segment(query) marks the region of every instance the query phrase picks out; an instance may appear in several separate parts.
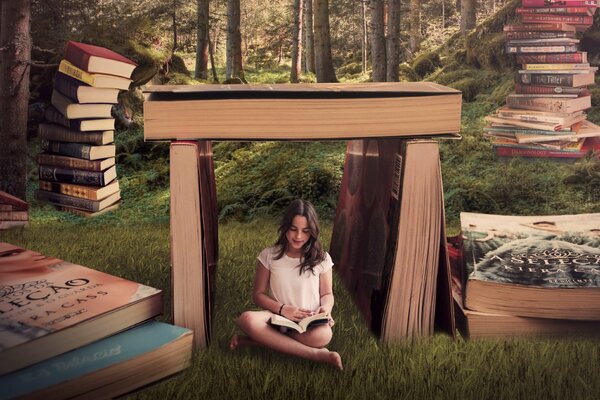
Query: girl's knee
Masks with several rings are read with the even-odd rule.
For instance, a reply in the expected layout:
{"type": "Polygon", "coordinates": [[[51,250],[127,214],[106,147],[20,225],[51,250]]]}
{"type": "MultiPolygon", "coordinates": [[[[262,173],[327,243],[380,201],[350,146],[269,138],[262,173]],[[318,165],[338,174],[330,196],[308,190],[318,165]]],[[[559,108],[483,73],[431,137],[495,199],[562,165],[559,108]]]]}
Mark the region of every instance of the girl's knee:
{"type": "Polygon", "coordinates": [[[331,341],[333,333],[329,326],[320,326],[322,327],[317,327],[301,335],[300,336],[299,340],[303,343],[311,347],[318,348],[322,348],[326,346],[331,341]]]}
{"type": "Polygon", "coordinates": [[[237,318],[236,323],[238,327],[245,331],[252,326],[253,320],[254,320],[252,312],[248,311],[245,311],[237,318]]]}

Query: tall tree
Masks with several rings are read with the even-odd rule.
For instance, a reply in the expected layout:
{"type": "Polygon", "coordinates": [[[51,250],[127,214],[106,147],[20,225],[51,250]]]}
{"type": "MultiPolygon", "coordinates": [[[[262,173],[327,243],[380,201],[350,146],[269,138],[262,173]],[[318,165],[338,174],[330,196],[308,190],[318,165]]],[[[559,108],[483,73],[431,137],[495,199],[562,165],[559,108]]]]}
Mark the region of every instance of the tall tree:
{"type": "Polygon", "coordinates": [[[400,0],[388,0],[388,18],[386,44],[387,51],[386,58],[387,63],[386,80],[389,82],[395,82],[399,81],[400,46],[400,10],[401,4],[400,0]]]}
{"type": "Polygon", "coordinates": [[[195,76],[196,79],[208,79],[208,73],[209,43],[209,0],[197,0],[197,42],[196,53],[195,76]]]}
{"type": "Polygon", "coordinates": [[[0,111],[0,185],[0,189],[25,200],[26,195],[27,157],[27,127],[31,46],[30,28],[31,6],[31,0],[2,0],[1,4],[0,39],[0,111]]]}
{"type": "Polygon", "coordinates": [[[421,23],[420,19],[421,9],[421,0],[410,0],[410,22],[409,45],[409,49],[413,55],[420,50],[421,37],[421,23]]]}
{"type": "Polygon", "coordinates": [[[460,32],[464,35],[466,34],[476,26],[476,20],[477,0],[461,0],[461,7],[460,28],[460,32]]]}
{"type": "Polygon", "coordinates": [[[367,9],[367,0],[361,0],[361,16],[362,28],[361,51],[362,69],[362,73],[365,74],[367,70],[368,66],[368,32],[367,9]]]}
{"type": "Polygon", "coordinates": [[[316,73],[318,82],[337,82],[332,58],[329,19],[329,7],[328,0],[313,0],[314,28],[315,59],[316,73]]]}
{"type": "Polygon", "coordinates": [[[370,18],[369,25],[370,36],[371,42],[372,78],[374,82],[384,82],[386,79],[386,53],[385,30],[385,17],[384,0],[370,0],[369,5],[370,18]]]}
{"type": "Polygon", "coordinates": [[[177,19],[178,0],[174,0],[173,3],[173,7],[171,11],[172,23],[173,45],[172,50],[173,54],[177,49],[179,45],[178,40],[177,19]]]}
{"type": "Polygon", "coordinates": [[[226,66],[226,80],[235,80],[239,79],[242,82],[246,83],[242,63],[241,35],[240,24],[240,0],[227,0],[227,35],[226,66]]]}
{"type": "Polygon", "coordinates": [[[314,37],[313,30],[313,0],[304,0],[304,11],[303,15],[304,27],[304,47],[305,61],[305,70],[308,72],[316,73],[315,64],[314,37]]]}
{"type": "Polygon", "coordinates": [[[294,83],[298,83],[301,72],[302,38],[303,0],[294,0],[294,15],[293,38],[292,48],[290,82],[294,83]]]}

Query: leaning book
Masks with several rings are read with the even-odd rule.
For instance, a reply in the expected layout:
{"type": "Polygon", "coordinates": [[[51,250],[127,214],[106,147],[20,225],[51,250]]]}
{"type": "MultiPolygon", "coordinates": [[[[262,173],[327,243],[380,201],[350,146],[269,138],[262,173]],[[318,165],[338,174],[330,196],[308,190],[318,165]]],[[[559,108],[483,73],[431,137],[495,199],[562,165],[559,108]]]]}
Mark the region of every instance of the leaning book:
{"type": "Polygon", "coordinates": [[[507,216],[466,213],[461,213],[461,224],[464,241],[464,255],[466,275],[465,307],[470,310],[519,316],[582,320],[600,320],[600,214],[563,215],[555,216],[507,216]]]}
{"type": "Polygon", "coordinates": [[[151,321],[115,335],[60,355],[15,372],[0,377],[0,400],[9,399],[62,399],[75,397],[92,399],[111,398],[124,394],[179,372],[190,365],[192,353],[192,342],[193,334],[191,330],[155,321],[151,321]]]}
{"type": "Polygon", "coordinates": [[[119,332],[158,315],[162,310],[161,291],[153,288],[105,273],[50,257],[6,243],[0,243],[0,376],[119,332]]]}

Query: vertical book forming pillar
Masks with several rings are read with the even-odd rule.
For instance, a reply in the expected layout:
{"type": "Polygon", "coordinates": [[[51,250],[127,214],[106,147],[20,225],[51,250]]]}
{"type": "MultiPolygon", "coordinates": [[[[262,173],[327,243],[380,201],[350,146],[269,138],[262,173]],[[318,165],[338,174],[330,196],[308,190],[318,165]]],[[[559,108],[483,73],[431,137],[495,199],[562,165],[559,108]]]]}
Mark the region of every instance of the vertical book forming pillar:
{"type": "Polygon", "coordinates": [[[173,324],[194,330],[194,348],[202,348],[208,345],[208,333],[207,324],[204,261],[199,160],[199,147],[196,141],[173,141],[170,147],[170,225],[172,309],[173,324]]]}

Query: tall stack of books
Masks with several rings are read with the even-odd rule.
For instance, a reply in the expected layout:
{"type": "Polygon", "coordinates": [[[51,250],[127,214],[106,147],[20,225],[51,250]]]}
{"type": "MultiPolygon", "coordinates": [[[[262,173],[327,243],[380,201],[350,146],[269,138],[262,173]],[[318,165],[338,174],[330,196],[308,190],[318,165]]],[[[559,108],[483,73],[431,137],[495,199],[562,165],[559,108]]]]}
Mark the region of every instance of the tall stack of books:
{"type": "Polygon", "coordinates": [[[551,216],[509,216],[469,213],[461,213],[461,235],[450,239],[449,248],[452,272],[452,282],[458,328],[465,337],[477,338],[484,337],[549,336],[555,337],[600,336],[600,266],[598,262],[600,255],[600,214],[559,215],[551,216]]]}
{"type": "Polygon", "coordinates": [[[24,227],[28,225],[29,216],[28,211],[28,203],[3,191],[0,191],[0,230],[13,228],[24,227]]]}
{"type": "Polygon", "coordinates": [[[594,77],[597,67],[591,67],[587,59],[587,53],[579,50],[579,41],[575,34],[591,26],[600,0],[522,0],[522,6],[516,9],[523,23],[519,25],[504,25],[506,41],[506,54],[515,54],[517,63],[521,64],[521,68],[515,75],[515,91],[506,98],[506,105],[485,119],[489,124],[484,130],[484,135],[492,140],[496,154],[500,156],[550,157],[561,158],[580,158],[590,150],[600,148],[600,127],[586,120],[585,110],[591,107],[591,95],[586,86],[594,84],[594,77]]]}
{"type": "Polygon", "coordinates": [[[40,186],[35,198],[55,205],[60,209],[84,216],[93,216],[118,207],[121,198],[115,163],[115,152],[114,137],[115,121],[111,113],[112,105],[117,103],[119,90],[127,90],[131,82],[131,75],[136,66],[132,61],[106,48],[70,41],[66,47],[64,57],[55,76],[51,105],[46,111],[45,117],[47,122],[39,125],[42,151],[38,156],[40,186]]]}
{"type": "Polygon", "coordinates": [[[176,373],[187,367],[191,362],[193,334],[190,330],[152,320],[162,309],[162,291],[92,269],[53,258],[0,241],[0,265],[3,293],[0,302],[0,399],[16,399],[113,398],[176,373]]]}

